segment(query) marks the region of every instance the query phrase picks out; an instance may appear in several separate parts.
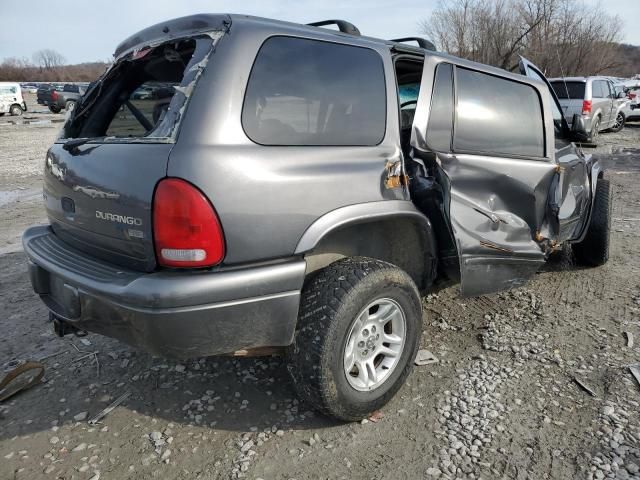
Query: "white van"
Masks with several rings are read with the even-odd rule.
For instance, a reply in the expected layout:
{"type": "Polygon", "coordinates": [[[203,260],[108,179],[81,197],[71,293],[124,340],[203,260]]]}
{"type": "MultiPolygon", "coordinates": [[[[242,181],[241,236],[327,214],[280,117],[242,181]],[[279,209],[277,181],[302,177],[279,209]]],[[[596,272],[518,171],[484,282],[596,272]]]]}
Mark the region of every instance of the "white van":
{"type": "Polygon", "coordinates": [[[18,83],[10,82],[0,82],[0,117],[6,113],[10,113],[12,115],[20,115],[28,109],[22,95],[21,87],[18,83]]]}

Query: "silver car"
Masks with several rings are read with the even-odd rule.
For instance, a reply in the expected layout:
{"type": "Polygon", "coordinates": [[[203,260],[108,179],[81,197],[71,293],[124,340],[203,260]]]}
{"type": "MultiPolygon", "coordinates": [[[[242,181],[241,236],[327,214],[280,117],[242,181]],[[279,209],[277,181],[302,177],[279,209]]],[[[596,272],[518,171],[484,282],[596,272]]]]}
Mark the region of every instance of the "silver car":
{"type": "Polygon", "coordinates": [[[614,84],[609,77],[590,76],[592,77],[570,77],[549,79],[560,102],[565,117],[570,124],[574,115],[578,114],[583,117],[585,126],[589,134],[589,142],[596,143],[599,132],[606,130],[619,131],[624,127],[625,117],[622,111],[627,104],[625,92],[616,92],[614,84]]]}

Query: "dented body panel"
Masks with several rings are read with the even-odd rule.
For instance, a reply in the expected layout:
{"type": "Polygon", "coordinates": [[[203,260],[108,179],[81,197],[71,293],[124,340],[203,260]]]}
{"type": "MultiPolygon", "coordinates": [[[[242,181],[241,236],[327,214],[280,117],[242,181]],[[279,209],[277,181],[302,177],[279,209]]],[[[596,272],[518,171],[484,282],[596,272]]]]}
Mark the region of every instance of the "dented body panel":
{"type": "Polygon", "coordinates": [[[448,56],[426,56],[419,99],[414,120],[411,143],[418,155],[433,151],[426,138],[436,67],[443,63],[479,71],[533,86],[539,95],[544,123],[545,140],[544,157],[539,158],[518,156],[477,154],[453,151],[437,152],[434,167],[447,181],[443,183],[448,192],[449,202],[449,221],[454,234],[459,258],[461,291],[462,295],[476,295],[498,291],[524,284],[544,262],[549,252],[562,242],[578,239],[587,222],[592,197],[587,172],[587,160],[571,142],[557,146],[551,103],[557,100],[549,86],[535,79],[509,73],[448,56]]]}

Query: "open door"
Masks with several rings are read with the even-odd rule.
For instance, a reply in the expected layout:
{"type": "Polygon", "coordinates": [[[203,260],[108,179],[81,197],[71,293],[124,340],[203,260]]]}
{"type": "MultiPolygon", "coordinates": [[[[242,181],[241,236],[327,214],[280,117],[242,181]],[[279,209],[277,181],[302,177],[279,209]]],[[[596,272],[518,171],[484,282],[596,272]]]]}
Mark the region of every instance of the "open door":
{"type": "Polygon", "coordinates": [[[549,82],[540,70],[533,64],[521,56],[519,63],[520,73],[545,84],[549,94],[554,136],[555,159],[558,166],[558,176],[552,187],[550,206],[550,237],[557,243],[578,239],[583,231],[591,202],[589,171],[587,159],[571,140],[571,133],[554,90],[549,82]]]}
{"type": "Polygon", "coordinates": [[[550,118],[549,97],[541,93],[539,84],[524,77],[489,67],[480,69],[477,64],[447,57],[426,56],[411,140],[414,156],[422,160],[444,190],[442,207],[452,228],[459,258],[461,291],[464,296],[484,294],[523,285],[538,269],[545,260],[545,245],[551,237],[547,221],[549,193],[557,176],[554,154],[553,136],[549,134],[550,118]]]}

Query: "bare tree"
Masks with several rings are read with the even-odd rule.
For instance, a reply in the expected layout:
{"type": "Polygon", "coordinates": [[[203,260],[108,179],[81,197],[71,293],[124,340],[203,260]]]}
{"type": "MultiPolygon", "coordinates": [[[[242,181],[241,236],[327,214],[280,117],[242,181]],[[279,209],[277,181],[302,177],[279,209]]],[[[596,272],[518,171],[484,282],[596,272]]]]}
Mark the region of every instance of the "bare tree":
{"type": "Polygon", "coordinates": [[[54,50],[50,49],[44,49],[38,51],[33,54],[33,59],[35,64],[46,70],[51,70],[56,69],[62,66],[66,63],[65,57],[58,52],[54,50]]]}
{"type": "Polygon", "coordinates": [[[589,7],[576,0],[441,0],[429,19],[421,22],[422,29],[436,44],[440,49],[458,56],[508,69],[517,64],[519,54],[526,56],[550,75],[571,74],[590,75],[608,72],[618,67],[620,63],[616,55],[621,29],[621,20],[617,17],[609,15],[598,6],[589,7]]]}

